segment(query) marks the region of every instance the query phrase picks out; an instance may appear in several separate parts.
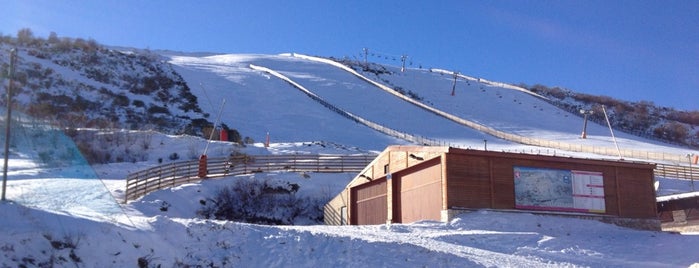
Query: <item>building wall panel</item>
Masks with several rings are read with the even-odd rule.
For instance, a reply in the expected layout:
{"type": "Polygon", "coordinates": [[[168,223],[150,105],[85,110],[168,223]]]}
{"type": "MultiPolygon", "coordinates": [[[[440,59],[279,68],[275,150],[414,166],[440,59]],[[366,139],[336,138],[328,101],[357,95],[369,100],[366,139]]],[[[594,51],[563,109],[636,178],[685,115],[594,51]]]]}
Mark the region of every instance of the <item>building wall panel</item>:
{"type": "Polygon", "coordinates": [[[394,188],[394,197],[395,203],[393,213],[393,218],[395,222],[407,223],[422,220],[441,220],[442,197],[441,188],[441,163],[440,159],[436,159],[421,166],[413,172],[402,173],[393,178],[394,188]]]}
{"type": "Polygon", "coordinates": [[[640,168],[633,163],[592,160],[520,154],[506,154],[486,152],[476,152],[472,154],[458,152],[447,154],[447,179],[448,207],[511,209],[515,208],[514,178],[514,166],[551,169],[598,172],[602,173],[604,184],[605,212],[601,214],[633,218],[648,218],[655,217],[655,195],[652,184],[653,177],[651,165],[640,168]]]}
{"type": "Polygon", "coordinates": [[[492,169],[492,181],[493,185],[492,208],[499,209],[511,209],[515,208],[514,175],[513,170],[514,162],[512,159],[502,158],[495,158],[490,160],[492,169]]]}
{"type": "Polygon", "coordinates": [[[491,205],[490,198],[491,194],[490,175],[489,165],[486,158],[463,155],[450,155],[447,155],[447,186],[448,206],[453,207],[482,208],[489,208],[491,205]]]}
{"type": "Polygon", "coordinates": [[[389,172],[396,172],[396,171],[404,169],[408,167],[408,158],[407,156],[408,152],[406,151],[398,151],[396,152],[391,152],[390,157],[390,168],[389,172]]]}
{"type": "Polygon", "coordinates": [[[657,217],[655,194],[653,187],[653,179],[652,170],[646,170],[627,168],[617,168],[617,179],[619,182],[619,208],[620,206],[619,216],[631,218],[650,218],[657,217]]]}
{"type": "Polygon", "coordinates": [[[385,154],[387,155],[384,155],[379,159],[378,160],[373,167],[373,174],[372,178],[376,179],[382,177],[386,175],[385,168],[386,165],[389,165],[390,158],[390,154],[385,154]]]}
{"type": "Polygon", "coordinates": [[[347,215],[343,215],[341,212],[343,207],[349,207],[348,200],[348,191],[344,190],[324,206],[324,223],[327,225],[341,225],[344,223],[348,223],[347,215]],[[346,217],[343,219],[342,217],[346,217]]]}
{"type": "Polygon", "coordinates": [[[352,225],[365,224],[380,224],[385,223],[388,218],[387,215],[387,183],[385,179],[380,179],[354,187],[351,190],[352,201],[350,221],[352,225]]]}

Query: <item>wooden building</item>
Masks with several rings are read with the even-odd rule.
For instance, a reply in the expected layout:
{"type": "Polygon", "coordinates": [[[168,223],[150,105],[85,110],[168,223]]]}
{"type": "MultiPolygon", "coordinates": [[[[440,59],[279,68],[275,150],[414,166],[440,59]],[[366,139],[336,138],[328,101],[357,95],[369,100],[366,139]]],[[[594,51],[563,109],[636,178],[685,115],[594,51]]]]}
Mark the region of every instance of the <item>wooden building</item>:
{"type": "Polygon", "coordinates": [[[449,221],[455,214],[474,209],[495,209],[558,214],[597,219],[636,228],[657,230],[661,227],[657,215],[654,182],[654,164],[599,160],[461,149],[446,147],[404,146],[391,146],[386,149],[347,185],[345,189],[324,207],[325,223],[330,225],[361,224],[408,223],[420,220],[449,221]]]}
{"type": "Polygon", "coordinates": [[[699,192],[691,192],[685,193],[664,196],[657,197],[657,209],[659,214],[659,218],[663,226],[671,229],[675,227],[690,226],[699,226],[699,192]]]}

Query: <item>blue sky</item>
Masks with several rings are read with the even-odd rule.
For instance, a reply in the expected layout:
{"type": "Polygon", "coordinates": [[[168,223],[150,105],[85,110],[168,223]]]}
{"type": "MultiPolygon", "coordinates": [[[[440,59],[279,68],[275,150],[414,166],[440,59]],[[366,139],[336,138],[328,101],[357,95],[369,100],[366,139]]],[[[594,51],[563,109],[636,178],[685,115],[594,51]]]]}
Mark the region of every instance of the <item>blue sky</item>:
{"type": "Polygon", "coordinates": [[[416,67],[456,70],[468,75],[496,81],[566,87],[578,92],[608,96],[631,101],[649,100],[659,105],[685,110],[699,110],[699,1],[386,1],[130,1],[72,1],[0,0],[3,11],[0,17],[0,33],[14,36],[20,28],[31,28],[37,36],[47,37],[50,32],[56,32],[59,37],[92,38],[102,44],[154,49],[165,49],[194,52],[247,53],[272,54],[290,52],[339,57],[361,57],[363,47],[375,53],[374,61],[399,65],[393,58],[405,54],[416,67]]]}

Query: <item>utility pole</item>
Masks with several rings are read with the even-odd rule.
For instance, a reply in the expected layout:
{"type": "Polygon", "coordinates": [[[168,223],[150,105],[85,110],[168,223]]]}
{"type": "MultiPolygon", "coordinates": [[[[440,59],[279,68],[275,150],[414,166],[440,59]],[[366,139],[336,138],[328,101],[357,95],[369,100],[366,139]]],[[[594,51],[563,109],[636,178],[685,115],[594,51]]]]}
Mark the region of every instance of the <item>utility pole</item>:
{"type": "Polygon", "coordinates": [[[8,167],[9,157],[10,133],[11,108],[12,106],[12,90],[13,84],[14,70],[16,62],[16,49],[12,49],[10,52],[9,80],[9,84],[7,88],[7,103],[6,126],[5,136],[4,159],[3,176],[2,189],[2,193],[0,201],[6,201],[6,188],[8,167]]]}

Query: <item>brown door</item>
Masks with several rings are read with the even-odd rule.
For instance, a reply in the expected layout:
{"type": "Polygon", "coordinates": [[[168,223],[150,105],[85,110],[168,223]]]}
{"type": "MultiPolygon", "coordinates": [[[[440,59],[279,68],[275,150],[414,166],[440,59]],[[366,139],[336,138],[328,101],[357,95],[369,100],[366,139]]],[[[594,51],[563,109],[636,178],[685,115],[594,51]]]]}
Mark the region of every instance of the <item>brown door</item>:
{"type": "Polygon", "coordinates": [[[394,208],[395,213],[394,216],[396,222],[407,223],[423,220],[435,220],[439,221],[441,218],[442,202],[441,185],[441,170],[438,160],[435,164],[422,167],[414,172],[403,175],[398,178],[394,178],[394,186],[398,189],[393,192],[399,195],[395,200],[400,202],[394,208]]]}
{"type": "Polygon", "coordinates": [[[386,178],[373,181],[351,188],[351,199],[352,203],[351,212],[351,225],[384,224],[387,219],[387,187],[386,178]]]}

